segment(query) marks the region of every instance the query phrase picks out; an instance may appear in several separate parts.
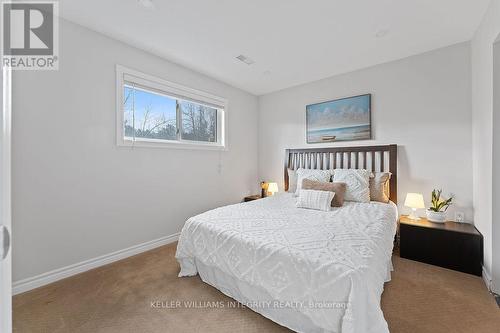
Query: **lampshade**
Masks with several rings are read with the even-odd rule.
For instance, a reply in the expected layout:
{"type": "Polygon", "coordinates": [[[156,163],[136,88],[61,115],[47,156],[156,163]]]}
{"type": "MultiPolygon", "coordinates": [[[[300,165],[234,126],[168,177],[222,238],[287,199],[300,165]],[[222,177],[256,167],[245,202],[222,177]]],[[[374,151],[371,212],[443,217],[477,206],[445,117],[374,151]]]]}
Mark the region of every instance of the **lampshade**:
{"type": "Polygon", "coordinates": [[[415,208],[425,208],[424,199],[423,200],[423,195],[419,193],[408,193],[406,197],[405,204],[406,207],[415,208]]]}
{"type": "Polygon", "coordinates": [[[278,192],[278,187],[277,183],[268,183],[268,192],[270,192],[274,194],[274,193],[278,192]]]}

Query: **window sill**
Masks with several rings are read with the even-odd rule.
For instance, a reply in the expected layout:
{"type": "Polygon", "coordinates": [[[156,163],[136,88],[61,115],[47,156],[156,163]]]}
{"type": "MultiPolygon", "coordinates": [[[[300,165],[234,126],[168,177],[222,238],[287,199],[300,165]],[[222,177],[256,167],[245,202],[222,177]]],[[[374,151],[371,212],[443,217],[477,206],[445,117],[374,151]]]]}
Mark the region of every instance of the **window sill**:
{"type": "Polygon", "coordinates": [[[208,143],[203,143],[197,142],[195,143],[183,141],[173,141],[169,142],[161,140],[139,140],[135,141],[129,140],[120,140],[116,145],[120,147],[155,148],[179,149],[196,150],[203,150],[224,151],[228,150],[227,146],[218,144],[208,143]]]}

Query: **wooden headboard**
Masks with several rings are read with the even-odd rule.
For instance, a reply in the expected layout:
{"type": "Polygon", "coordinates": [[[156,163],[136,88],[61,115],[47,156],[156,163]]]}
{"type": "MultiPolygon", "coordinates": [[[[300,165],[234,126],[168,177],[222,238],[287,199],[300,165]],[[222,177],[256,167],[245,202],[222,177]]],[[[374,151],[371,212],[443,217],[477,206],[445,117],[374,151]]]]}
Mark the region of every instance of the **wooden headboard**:
{"type": "Polygon", "coordinates": [[[389,184],[390,200],[397,204],[397,145],[393,144],[389,145],[365,146],[339,147],[315,148],[291,149],[286,149],[284,165],[284,171],[285,191],[288,190],[289,182],[287,168],[295,170],[299,168],[316,169],[326,169],[324,170],[339,168],[346,169],[350,168],[361,169],[366,169],[375,172],[387,171],[392,173],[389,184]]]}

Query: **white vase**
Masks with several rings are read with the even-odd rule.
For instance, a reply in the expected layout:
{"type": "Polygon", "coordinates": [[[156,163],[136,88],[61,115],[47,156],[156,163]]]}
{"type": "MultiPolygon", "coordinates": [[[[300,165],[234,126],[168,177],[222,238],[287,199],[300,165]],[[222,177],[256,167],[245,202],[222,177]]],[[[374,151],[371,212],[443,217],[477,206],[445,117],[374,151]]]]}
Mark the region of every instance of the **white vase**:
{"type": "Polygon", "coordinates": [[[436,212],[428,209],[427,211],[426,209],[427,220],[432,221],[430,222],[444,223],[446,220],[446,212],[436,212]]]}

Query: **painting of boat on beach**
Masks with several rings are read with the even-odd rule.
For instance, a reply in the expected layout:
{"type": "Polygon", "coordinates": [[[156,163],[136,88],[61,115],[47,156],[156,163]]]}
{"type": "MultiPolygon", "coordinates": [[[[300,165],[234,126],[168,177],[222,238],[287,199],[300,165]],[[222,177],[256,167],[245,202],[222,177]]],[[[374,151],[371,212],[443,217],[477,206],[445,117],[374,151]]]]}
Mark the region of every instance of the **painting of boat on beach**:
{"type": "Polygon", "coordinates": [[[370,113],[371,101],[371,94],[362,95],[325,102],[310,105],[306,106],[307,139],[307,143],[318,143],[342,141],[363,140],[371,139],[371,117],[370,113]]]}

